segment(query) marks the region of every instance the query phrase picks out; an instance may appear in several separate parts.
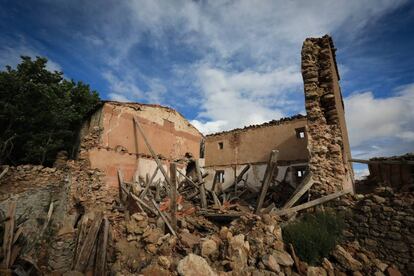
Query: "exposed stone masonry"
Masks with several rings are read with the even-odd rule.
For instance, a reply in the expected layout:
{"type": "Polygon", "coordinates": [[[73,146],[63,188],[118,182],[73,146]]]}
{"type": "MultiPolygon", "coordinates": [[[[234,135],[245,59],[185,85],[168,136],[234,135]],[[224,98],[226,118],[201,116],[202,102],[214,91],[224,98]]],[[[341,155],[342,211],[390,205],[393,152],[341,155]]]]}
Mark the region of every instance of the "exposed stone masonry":
{"type": "Polygon", "coordinates": [[[394,193],[392,189],[388,187],[382,187],[376,189],[374,193],[366,195],[357,195],[353,198],[345,198],[336,203],[336,209],[340,211],[344,211],[344,216],[347,227],[344,234],[347,239],[352,241],[356,240],[365,248],[374,253],[376,257],[382,259],[387,262],[395,264],[400,270],[408,275],[413,275],[414,271],[414,197],[413,193],[394,193]]]}
{"type": "Polygon", "coordinates": [[[342,138],[337,108],[335,98],[334,86],[337,81],[337,76],[333,45],[332,40],[328,35],[321,38],[307,38],[303,44],[302,53],[302,72],[304,83],[305,100],[308,122],[308,145],[311,156],[309,164],[310,170],[313,174],[315,182],[311,192],[314,194],[328,194],[342,189],[346,178],[346,168],[343,155],[344,150],[344,142],[342,138]]]}

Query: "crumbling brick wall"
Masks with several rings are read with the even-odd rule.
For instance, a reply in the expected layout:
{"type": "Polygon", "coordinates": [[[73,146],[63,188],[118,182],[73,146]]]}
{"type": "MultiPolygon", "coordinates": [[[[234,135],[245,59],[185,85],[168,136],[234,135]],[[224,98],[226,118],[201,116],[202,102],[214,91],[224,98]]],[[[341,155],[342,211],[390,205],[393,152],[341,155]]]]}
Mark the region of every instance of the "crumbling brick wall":
{"type": "Polygon", "coordinates": [[[339,84],[339,78],[336,65],[335,56],[332,40],[328,35],[321,38],[309,38],[304,41],[302,49],[302,72],[304,83],[305,100],[308,122],[308,145],[311,156],[309,164],[310,171],[312,172],[315,183],[311,192],[319,195],[328,194],[346,188],[353,188],[353,175],[352,168],[348,162],[350,155],[349,144],[344,115],[344,109],[339,84]]]}

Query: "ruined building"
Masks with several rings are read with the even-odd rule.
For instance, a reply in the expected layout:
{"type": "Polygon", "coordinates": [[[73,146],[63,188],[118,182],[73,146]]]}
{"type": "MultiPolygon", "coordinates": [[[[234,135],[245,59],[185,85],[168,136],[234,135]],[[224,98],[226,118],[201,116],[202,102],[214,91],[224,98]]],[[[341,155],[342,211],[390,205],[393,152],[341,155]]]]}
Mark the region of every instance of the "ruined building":
{"type": "MultiPolygon", "coordinates": [[[[118,170],[122,172],[124,180],[137,181],[141,178],[152,177],[155,171],[153,179],[154,183],[163,176],[160,171],[156,171],[157,165],[145,143],[144,137],[140,134],[134,121],[136,119],[142,130],[166,170],[170,162],[183,160],[187,157],[199,158],[200,146],[203,135],[180,114],[176,111],[170,108],[157,105],[133,103],[122,103],[109,101],[103,103],[91,116],[84,125],[80,134],[82,142],[80,146],[80,157],[89,160],[91,168],[102,170],[105,174],[105,182],[109,187],[118,187],[118,170]]],[[[178,167],[184,170],[184,165],[178,167]]]]}
{"type": "MultiPolygon", "coordinates": [[[[254,190],[260,189],[271,150],[278,150],[278,171],[273,180],[273,184],[290,185],[294,190],[301,183],[307,173],[311,172],[315,183],[312,190],[319,194],[327,194],[344,189],[353,189],[353,171],[349,161],[351,157],[338,72],[332,39],[326,36],[322,38],[310,38],[304,42],[302,52],[302,68],[307,116],[297,115],[292,117],[266,123],[204,136],[181,115],[173,109],[156,105],[132,103],[104,102],[91,116],[81,131],[80,155],[89,160],[92,168],[98,168],[105,172],[107,185],[115,187],[119,184],[117,173],[120,169],[126,181],[136,181],[150,177],[155,181],[162,178],[162,172],[156,171],[157,165],[134,121],[134,117],[142,127],[144,134],[166,169],[169,162],[183,160],[189,157],[197,159],[203,154],[200,163],[208,174],[205,183],[207,189],[211,189],[214,181],[216,191],[220,192],[231,186],[243,169],[248,169],[244,176],[244,182],[254,190]]],[[[186,164],[182,163],[178,167],[185,173],[186,164]]]]}
{"type": "Polygon", "coordinates": [[[217,192],[221,191],[232,185],[236,178],[246,166],[251,165],[245,176],[246,182],[257,189],[263,178],[268,162],[270,151],[274,149],[279,149],[278,164],[278,174],[275,180],[279,183],[286,182],[294,187],[303,179],[309,160],[309,154],[307,148],[307,137],[306,130],[307,120],[305,116],[299,115],[292,117],[257,125],[209,135],[207,135],[205,145],[205,169],[209,174],[207,183],[213,183],[213,177],[217,177],[216,182],[217,192]]]}
{"type": "Polygon", "coordinates": [[[321,38],[312,38],[305,40],[302,50],[302,69],[307,117],[298,115],[293,117],[263,124],[210,135],[206,136],[205,151],[205,169],[210,172],[209,177],[217,175],[219,183],[225,188],[235,181],[236,177],[247,164],[251,165],[247,175],[247,182],[259,185],[264,175],[270,151],[275,149],[279,150],[278,171],[275,182],[288,184],[295,188],[300,183],[307,171],[312,172],[315,183],[313,190],[320,194],[327,194],[344,189],[353,189],[353,170],[350,162],[351,156],[344,111],[344,107],[339,82],[339,76],[332,39],[328,36],[321,38]]]}
{"type": "MultiPolygon", "coordinates": [[[[0,215],[3,225],[3,237],[0,274],[11,275],[12,271],[19,275],[153,275],[192,275],[205,273],[209,275],[274,275],[400,275],[397,268],[408,275],[414,273],[414,193],[395,193],[391,187],[375,187],[375,193],[350,195],[354,190],[350,150],[333,44],[329,36],[305,39],[302,50],[302,68],[307,116],[298,115],[261,124],[204,136],[181,115],[173,109],[157,105],[106,101],[92,112],[80,131],[77,160],[68,160],[63,153],[52,168],[30,165],[3,167],[0,171],[0,215]],[[346,228],[343,234],[345,241],[339,245],[316,267],[300,260],[294,248],[284,243],[281,226],[293,221],[300,210],[317,211],[323,203],[324,210],[344,215],[346,228]]],[[[371,176],[395,189],[400,184],[411,185],[413,178],[413,155],[369,161],[371,176]]]]}

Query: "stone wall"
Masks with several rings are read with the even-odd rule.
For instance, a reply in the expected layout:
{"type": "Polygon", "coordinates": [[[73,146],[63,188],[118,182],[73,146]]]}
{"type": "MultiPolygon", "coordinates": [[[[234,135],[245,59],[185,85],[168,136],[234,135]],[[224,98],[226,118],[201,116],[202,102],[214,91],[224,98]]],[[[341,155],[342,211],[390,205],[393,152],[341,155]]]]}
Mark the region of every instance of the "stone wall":
{"type": "Polygon", "coordinates": [[[328,35],[321,38],[309,38],[304,41],[302,49],[302,72],[304,83],[305,100],[308,122],[308,145],[311,155],[309,166],[314,177],[315,183],[312,189],[312,193],[316,196],[330,193],[347,188],[353,189],[353,175],[352,168],[349,163],[350,155],[349,144],[346,127],[341,93],[339,85],[339,79],[332,40],[328,35]]]}
{"type": "Polygon", "coordinates": [[[365,248],[375,253],[377,257],[387,262],[395,264],[401,271],[408,273],[407,275],[413,275],[414,271],[414,193],[394,193],[391,188],[382,187],[376,189],[374,193],[367,195],[356,195],[353,199],[349,198],[344,198],[336,203],[337,210],[344,211],[347,228],[344,233],[346,238],[351,241],[356,240],[365,248]]]}

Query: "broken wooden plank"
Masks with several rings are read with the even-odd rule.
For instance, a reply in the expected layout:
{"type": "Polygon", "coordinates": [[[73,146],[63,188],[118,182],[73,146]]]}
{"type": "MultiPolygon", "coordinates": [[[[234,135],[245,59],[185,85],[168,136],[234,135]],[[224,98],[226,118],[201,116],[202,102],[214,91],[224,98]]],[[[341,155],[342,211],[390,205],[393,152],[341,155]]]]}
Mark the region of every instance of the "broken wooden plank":
{"type": "Polygon", "coordinates": [[[174,230],[166,217],[163,213],[159,208],[157,204],[154,199],[151,199],[151,201],[158,212],[160,216],[167,226],[172,234],[175,236],[177,236],[176,232],[174,230]]]}
{"type": "Polygon", "coordinates": [[[139,197],[141,198],[141,199],[145,197],[145,196],[148,191],[148,190],[152,184],[153,181],[155,177],[158,172],[159,168],[157,167],[151,177],[146,184],[145,188],[142,192],[139,197]]]}
{"type": "Polygon", "coordinates": [[[187,176],[178,170],[176,171],[181,175],[191,184],[196,188],[199,189],[199,185],[198,185],[187,176]]]}
{"type": "Polygon", "coordinates": [[[17,202],[14,201],[10,202],[6,217],[7,220],[6,220],[4,228],[3,243],[2,249],[3,253],[3,261],[1,267],[4,268],[10,268],[11,264],[12,246],[14,234],[15,224],[16,203],[17,202]]]}
{"type": "Polygon", "coordinates": [[[18,227],[18,228],[14,235],[13,239],[12,244],[15,244],[19,238],[22,233],[23,229],[23,227],[18,227]]]}
{"type": "Polygon", "coordinates": [[[8,172],[9,168],[8,164],[6,167],[0,175],[0,179],[8,172]]]}
{"type": "Polygon", "coordinates": [[[143,207],[150,211],[156,215],[157,215],[157,211],[156,213],[148,204],[138,197],[132,193],[129,193],[129,194],[131,197],[132,198],[138,203],[140,207],[143,207]]]}
{"type": "Polygon", "coordinates": [[[200,168],[198,159],[195,159],[195,163],[196,169],[199,185],[200,196],[201,202],[201,207],[203,208],[207,208],[207,203],[206,192],[202,177],[201,170],[200,168]]]}
{"type": "Polygon", "coordinates": [[[158,179],[157,183],[156,184],[155,199],[158,202],[162,201],[161,200],[160,192],[161,186],[161,179],[158,179]]]}
{"type": "Polygon", "coordinates": [[[218,171],[216,171],[213,179],[213,182],[211,190],[214,191],[215,191],[215,189],[218,177],[218,171]]]}
{"type": "Polygon", "coordinates": [[[236,179],[235,183],[238,184],[242,179],[244,175],[250,168],[250,164],[247,164],[239,174],[236,178],[236,179]]]}
{"type": "Polygon", "coordinates": [[[332,194],[313,200],[297,206],[287,209],[283,209],[275,212],[278,216],[288,215],[292,213],[312,207],[329,201],[347,194],[351,192],[351,190],[344,190],[342,191],[336,192],[332,194]]]}
{"type": "Polygon", "coordinates": [[[305,177],[301,183],[296,189],[289,200],[288,201],[283,207],[282,209],[286,209],[292,207],[307,191],[311,188],[314,183],[311,172],[309,172],[306,177],[305,177]]]}
{"type": "Polygon", "coordinates": [[[127,197],[124,191],[127,188],[124,185],[123,179],[123,175],[121,170],[119,168],[117,171],[118,178],[119,190],[119,194],[121,202],[121,204],[124,204],[126,201],[127,197]]]}
{"type": "Polygon", "coordinates": [[[279,152],[278,150],[272,150],[269,159],[265,174],[263,180],[260,195],[258,199],[257,204],[255,211],[255,215],[256,213],[257,215],[262,207],[264,201],[267,194],[268,189],[273,178],[275,171],[277,168],[277,163],[279,152]]]}
{"type": "Polygon", "coordinates": [[[96,242],[98,233],[102,222],[103,215],[100,211],[99,213],[95,215],[95,217],[92,222],[91,226],[89,228],[84,241],[82,245],[80,250],[79,255],[75,263],[74,270],[81,272],[84,272],[86,268],[90,258],[96,242]]]}
{"type": "Polygon", "coordinates": [[[217,194],[213,191],[211,191],[212,196],[214,201],[214,204],[218,206],[219,207],[221,207],[222,206],[220,201],[217,196],[217,194]]]}
{"type": "Polygon", "coordinates": [[[76,244],[74,252],[74,256],[72,264],[72,269],[73,269],[76,263],[77,258],[78,259],[83,242],[87,233],[88,225],[88,219],[87,215],[84,215],[81,219],[79,224],[78,231],[77,239],[76,240],[76,244]]]}
{"type": "Polygon", "coordinates": [[[49,210],[48,211],[46,223],[44,224],[42,230],[41,229],[41,234],[40,236],[42,237],[50,222],[52,214],[53,214],[54,206],[53,202],[51,202],[49,206],[49,210]]]}
{"type": "Polygon", "coordinates": [[[156,163],[160,171],[161,171],[165,178],[168,184],[170,183],[170,180],[157,155],[151,146],[147,138],[136,117],[134,117],[133,120],[142,136],[147,147],[156,163]]]}
{"type": "Polygon", "coordinates": [[[103,220],[103,224],[101,228],[100,234],[98,238],[98,244],[96,260],[94,272],[94,275],[101,276],[107,275],[106,274],[106,257],[108,240],[109,228],[109,222],[106,216],[103,220]]]}
{"type": "Polygon", "coordinates": [[[170,178],[171,188],[170,209],[171,225],[175,232],[177,229],[177,220],[176,216],[177,208],[177,204],[176,200],[177,194],[177,170],[176,163],[171,163],[170,166],[170,178]]]}
{"type": "Polygon", "coordinates": [[[13,265],[20,253],[22,249],[21,245],[16,244],[12,246],[10,260],[10,267],[13,266],[13,265]]]}

